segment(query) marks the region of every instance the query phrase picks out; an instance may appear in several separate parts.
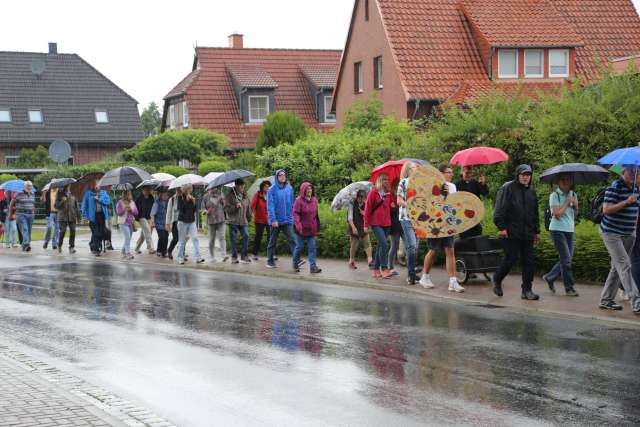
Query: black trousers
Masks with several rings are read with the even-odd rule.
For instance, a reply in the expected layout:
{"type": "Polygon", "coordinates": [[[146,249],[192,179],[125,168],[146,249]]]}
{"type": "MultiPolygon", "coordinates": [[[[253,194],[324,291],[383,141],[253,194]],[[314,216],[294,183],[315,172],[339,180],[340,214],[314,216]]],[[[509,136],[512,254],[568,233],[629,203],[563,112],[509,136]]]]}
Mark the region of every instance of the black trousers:
{"type": "Polygon", "coordinates": [[[494,275],[494,282],[500,284],[509,273],[518,260],[522,259],[522,292],[532,291],[532,283],[534,276],[535,265],[534,248],[534,243],[533,239],[522,239],[508,238],[503,240],[505,255],[501,265],[494,275]]]}
{"type": "Polygon", "coordinates": [[[69,222],[63,221],[59,223],[60,232],[59,235],[58,248],[62,248],[63,243],[66,232],[67,226],[69,229],[69,248],[74,248],[75,246],[76,222],[69,222]]]}
{"type": "Polygon", "coordinates": [[[270,237],[271,232],[270,231],[270,226],[266,224],[255,224],[255,233],[253,245],[253,255],[256,256],[259,254],[263,235],[266,229],[266,241],[268,245],[270,237]]]}
{"type": "Polygon", "coordinates": [[[176,221],[172,223],[172,227],[171,231],[172,239],[170,244],[168,248],[168,254],[171,255],[175,247],[178,243],[179,241],[178,226],[178,222],[176,221]]]}
{"type": "Polygon", "coordinates": [[[158,235],[157,252],[161,254],[162,255],[166,255],[167,253],[168,237],[168,231],[166,230],[160,230],[156,229],[158,235]]]}
{"type": "Polygon", "coordinates": [[[470,229],[460,234],[460,239],[463,239],[482,235],[482,230],[483,232],[482,226],[481,224],[477,224],[477,225],[470,229]]]}
{"type": "Polygon", "coordinates": [[[95,212],[95,221],[90,223],[91,234],[92,232],[90,243],[90,250],[94,253],[98,253],[102,251],[102,241],[104,232],[105,224],[105,220],[103,214],[100,212],[95,212]]]}

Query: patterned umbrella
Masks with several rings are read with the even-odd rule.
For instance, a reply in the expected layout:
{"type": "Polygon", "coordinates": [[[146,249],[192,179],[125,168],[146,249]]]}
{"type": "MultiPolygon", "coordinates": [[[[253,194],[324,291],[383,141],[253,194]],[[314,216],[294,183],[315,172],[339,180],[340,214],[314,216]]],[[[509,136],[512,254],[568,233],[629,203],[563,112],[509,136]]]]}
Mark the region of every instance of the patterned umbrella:
{"type": "Polygon", "coordinates": [[[333,211],[339,210],[348,207],[350,203],[352,203],[356,196],[359,190],[363,190],[368,193],[373,187],[372,183],[368,181],[361,181],[350,184],[338,192],[334,198],[332,202],[331,207],[333,211]]]}

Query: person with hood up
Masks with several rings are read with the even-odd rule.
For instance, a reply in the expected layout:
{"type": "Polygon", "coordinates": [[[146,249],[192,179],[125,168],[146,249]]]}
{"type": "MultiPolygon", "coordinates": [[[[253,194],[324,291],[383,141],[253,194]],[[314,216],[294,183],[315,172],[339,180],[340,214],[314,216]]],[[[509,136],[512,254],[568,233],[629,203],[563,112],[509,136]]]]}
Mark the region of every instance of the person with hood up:
{"type": "Polygon", "coordinates": [[[293,213],[296,235],[296,245],[293,257],[293,270],[299,273],[300,257],[306,243],[307,244],[310,269],[310,273],[315,274],[320,273],[321,269],[316,266],[316,239],[320,229],[320,222],[318,212],[318,203],[313,194],[313,186],[308,182],[303,182],[300,187],[300,192],[293,206],[293,213]]]}
{"type": "MultiPolygon", "coordinates": [[[[293,210],[294,198],[293,189],[289,183],[286,171],[281,168],[275,172],[276,182],[269,190],[267,194],[267,199],[268,221],[271,228],[271,232],[267,249],[267,253],[268,259],[266,264],[267,268],[276,268],[275,259],[275,252],[278,236],[280,232],[284,233],[292,253],[295,251],[295,238],[293,230],[293,210]]],[[[302,260],[297,268],[303,263],[302,260]]]]}
{"type": "Polygon", "coordinates": [[[532,175],[532,168],[524,163],[516,168],[516,179],[505,183],[498,192],[495,204],[493,220],[499,231],[499,237],[504,241],[505,256],[500,266],[493,277],[493,291],[499,297],[503,296],[502,282],[520,257],[522,260],[522,291],[521,298],[528,300],[538,300],[539,296],[532,291],[533,280],[535,268],[534,245],[540,242],[540,232],[538,200],[537,194],[531,185],[532,175]]]}
{"type": "Polygon", "coordinates": [[[111,204],[111,200],[106,191],[100,189],[98,181],[94,180],[90,189],[83,194],[81,208],[82,218],[89,223],[91,231],[90,250],[96,256],[100,256],[102,249],[101,247],[102,237],[104,235],[105,223],[109,221],[109,215],[111,204]]]}
{"type": "Polygon", "coordinates": [[[251,212],[247,195],[245,191],[245,184],[243,179],[236,179],[235,185],[227,195],[224,202],[224,210],[226,214],[230,240],[232,265],[240,263],[247,264],[251,262],[248,256],[248,246],[249,240],[248,225],[251,220],[251,212]],[[238,232],[242,237],[242,246],[240,252],[240,260],[238,260],[238,232]]]}

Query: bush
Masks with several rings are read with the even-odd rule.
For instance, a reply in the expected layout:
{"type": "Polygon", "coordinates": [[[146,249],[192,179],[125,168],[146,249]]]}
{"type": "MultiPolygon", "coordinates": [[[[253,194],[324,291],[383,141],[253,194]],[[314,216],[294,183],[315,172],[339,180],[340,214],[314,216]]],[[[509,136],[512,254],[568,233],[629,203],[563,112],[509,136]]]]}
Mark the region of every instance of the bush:
{"type": "Polygon", "coordinates": [[[351,109],[345,113],[344,126],[347,129],[365,129],[373,131],[379,131],[382,125],[383,112],[383,104],[379,99],[375,92],[364,104],[359,101],[357,101],[351,109]]]}
{"type": "Polygon", "coordinates": [[[202,177],[211,172],[222,172],[230,170],[230,162],[226,158],[219,156],[214,156],[216,157],[211,157],[204,161],[200,163],[198,168],[198,172],[202,177]]]}
{"type": "Polygon", "coordinates": [[[174,165],[165,165],[160,168],[158,172],[162,172],[170,174],[176,177],[186,174],[190,173],[189,172],[188,170],[182,167],[174,165]]]}
{"type": "Polygon", "coordinates": [[[298,116],[293,113],[287,112],[276,112],[268,115],[261,129],[256,143],[257,151],[262,152],[265,148],[274,147],[280,144],[292,144],[308,134],[308,130],[302,120],[298,116]]]}
{"type": "Polygon", "coordinates": [[[226,136],[203,129],[187,129],[167,132],[146,138],[137,145],[123,153],[123,158],[128,161],[135,161],[159,166],[169,163],[175,164],[184,159],[196,164],[204,157],[222,154],[228,143],[226,136]]]}

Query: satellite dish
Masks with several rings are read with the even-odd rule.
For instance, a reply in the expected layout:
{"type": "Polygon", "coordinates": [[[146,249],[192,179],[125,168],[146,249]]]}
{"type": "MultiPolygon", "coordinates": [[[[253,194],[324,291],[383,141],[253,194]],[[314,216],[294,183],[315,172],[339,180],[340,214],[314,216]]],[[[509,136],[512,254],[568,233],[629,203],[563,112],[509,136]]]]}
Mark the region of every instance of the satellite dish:
{"type": "Polygon", "coordinates": [[[68,161],[71,156],[71,146],[64,140],[60,139],[56,139],[50,144],[48,152],[50,158],[58,164],[62,164],[68,161]]]}
{"type": "Polygon", "coordinates": [[[45,61],[42,59],[36,59],[32,61],[31,66],[31,70],[34,75],[38,78],[43,74],[46,68],[45,61]]]}

